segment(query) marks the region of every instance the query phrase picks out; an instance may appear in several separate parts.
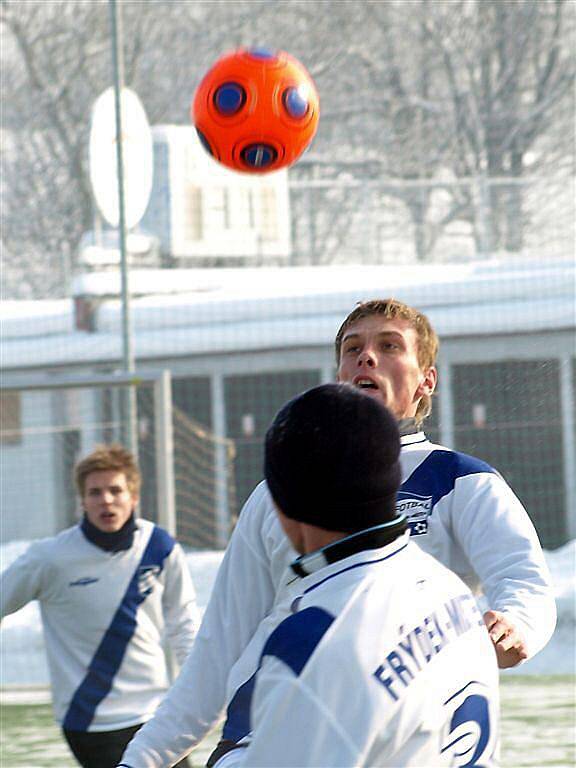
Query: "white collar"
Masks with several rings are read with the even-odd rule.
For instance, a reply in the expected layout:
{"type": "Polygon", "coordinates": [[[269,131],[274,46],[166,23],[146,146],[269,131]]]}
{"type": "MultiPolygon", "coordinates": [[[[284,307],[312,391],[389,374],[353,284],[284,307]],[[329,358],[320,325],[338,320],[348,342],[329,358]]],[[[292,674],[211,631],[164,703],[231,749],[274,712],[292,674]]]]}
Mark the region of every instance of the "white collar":
{"type": "Polygon", "coordinates": [[[427,437],[423,431],[419,431],[414,433],[404,435],[400,437],[401,446],[405,446],[421,442],[427,441],[427,437]]]}

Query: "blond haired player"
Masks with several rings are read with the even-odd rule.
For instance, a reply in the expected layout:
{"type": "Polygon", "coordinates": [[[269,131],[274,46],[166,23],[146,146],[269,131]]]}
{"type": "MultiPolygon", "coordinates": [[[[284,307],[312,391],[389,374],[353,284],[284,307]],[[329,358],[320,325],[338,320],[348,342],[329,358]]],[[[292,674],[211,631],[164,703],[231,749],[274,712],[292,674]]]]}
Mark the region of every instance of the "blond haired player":
{"type": "Polygon", "coordinates": [[[167,532],[148,521],[134,517],[140,490],[140,472],[132,454],[119,445],[100,446],[76,465],[75,478],[84,513],[82,521],[54,537],[36,542],[3,573],[0,582],[0,616],[8,615],[33,600],[39,600],[50,671],[54,711],[73,754],[84,768],[111,768],[118,762],[129,739],[153,714],[170,685],[163,643],[166,637],[181,664],[191,648],[199,621],[194,590],[182,549],[167,532]]]}

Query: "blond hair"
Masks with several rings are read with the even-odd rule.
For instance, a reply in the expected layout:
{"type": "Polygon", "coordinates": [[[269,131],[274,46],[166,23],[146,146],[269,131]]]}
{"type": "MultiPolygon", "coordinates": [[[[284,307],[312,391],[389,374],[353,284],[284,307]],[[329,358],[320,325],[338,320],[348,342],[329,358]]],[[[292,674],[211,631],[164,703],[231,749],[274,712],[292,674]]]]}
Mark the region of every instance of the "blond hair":
{"type": "MultiPolygon", "coordinates": [[[[387,319],[399,318],[407,321],[415,329],[417,336],[417,357],[420,368],[424,371],[434,366],[439,346],[439,339],[426,315],[406,304],[393,298],[375,299],[359,303],[346,317],[336,335],[335,342],[336,364],[340,364],[342,342],[345,331],[352,325],[361,319],[375,315],[381,315],[387,319]]],[[[430,414],[432,406],[431,396],[425,394],[420,401],[415,416],[416,420],[419,424],[430,414]]]]}
{"type": "Polygon", "coordinates": [[[113,470],[124,474],[129,491],[133,495],[139,495],[141,480],[141,474],[134,457],[132,453],[119,444],[102,445],[97,445],[94,450],[77,464],[74,471],[74,479],[80,496],[84,497],[86,478],[92,472],[113,470]]]}

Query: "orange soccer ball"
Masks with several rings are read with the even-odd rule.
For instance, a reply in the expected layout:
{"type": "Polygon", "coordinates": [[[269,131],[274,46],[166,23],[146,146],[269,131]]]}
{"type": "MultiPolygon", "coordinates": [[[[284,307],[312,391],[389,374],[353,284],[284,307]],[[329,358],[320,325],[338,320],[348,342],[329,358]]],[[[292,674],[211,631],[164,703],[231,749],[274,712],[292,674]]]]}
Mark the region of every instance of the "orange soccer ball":
{"type": "Polygon", "coordinates": [[[275,52],[260,48],[247,49],[241,48],[218,59],[201,81],[194,95],[191,111],[191,116],[201,142],[210,155],[224,165],[236,171],[262,174],[292,165],[310,144],[316,132],[319,118],[319,100],[315,84],[303,65],[293,57],[283,51],[275,52]]]}

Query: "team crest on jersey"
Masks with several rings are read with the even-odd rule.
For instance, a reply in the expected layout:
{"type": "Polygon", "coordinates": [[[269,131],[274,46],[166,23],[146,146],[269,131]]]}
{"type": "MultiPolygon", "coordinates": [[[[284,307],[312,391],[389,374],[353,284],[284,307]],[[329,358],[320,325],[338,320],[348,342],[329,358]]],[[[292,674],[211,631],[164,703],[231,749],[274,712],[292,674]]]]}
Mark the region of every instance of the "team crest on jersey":
{"type": "Polygon", "coordinates": [[[428,520],[432,511],[432,496],[424,496],[411,492],[398,491],[396,507],[396,513],[406,515],[411,535],[422,535],[428,533],[428,520]]]}
{"type": "Polygon", "coordinates": [[[138,569],[137,579],[138,591],[141,596],[146,597],[153,591],[156,580],[161,570],[161,568],[157,565],[152,565],[148,566],[140,566],[138,569]]]}

